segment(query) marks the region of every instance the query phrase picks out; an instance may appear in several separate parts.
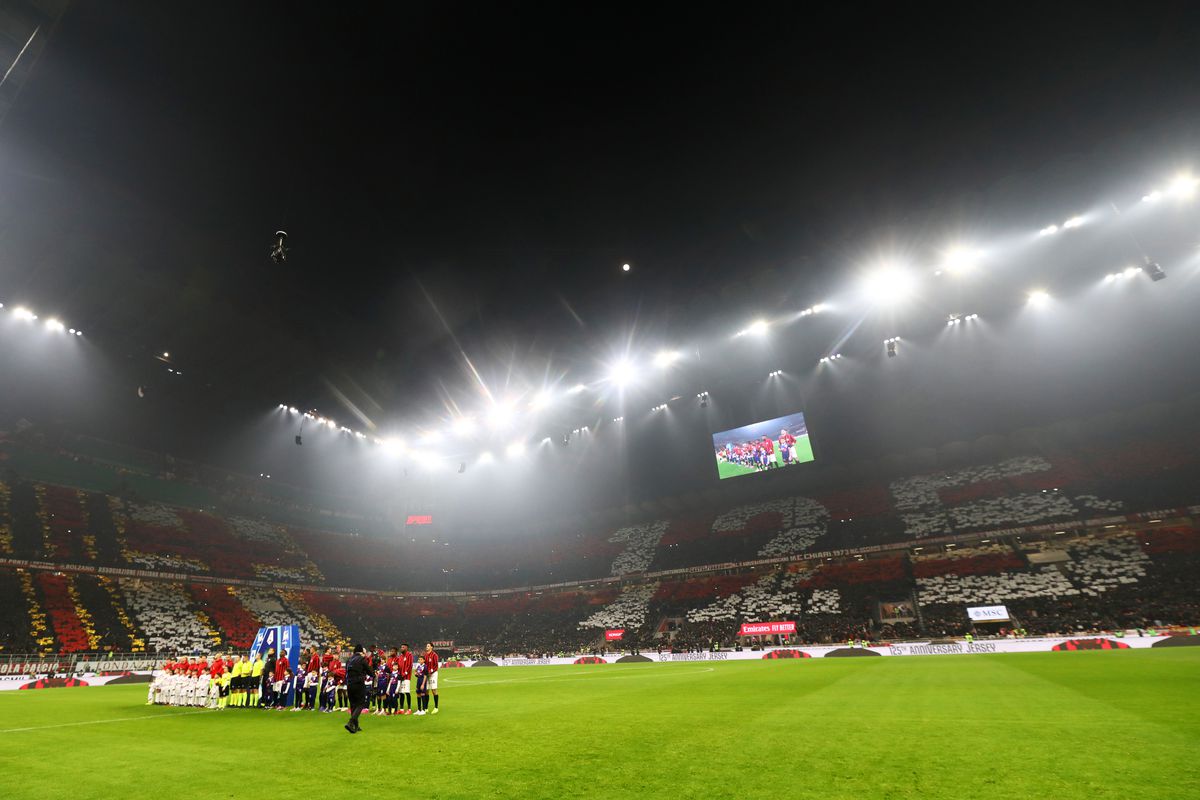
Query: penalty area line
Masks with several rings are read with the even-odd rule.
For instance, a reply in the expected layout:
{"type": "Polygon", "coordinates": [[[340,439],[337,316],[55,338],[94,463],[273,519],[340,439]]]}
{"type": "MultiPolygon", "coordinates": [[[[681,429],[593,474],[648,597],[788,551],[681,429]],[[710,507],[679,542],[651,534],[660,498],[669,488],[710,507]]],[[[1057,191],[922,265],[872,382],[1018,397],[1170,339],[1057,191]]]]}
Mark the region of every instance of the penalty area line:
{"type": "Polygon", "coordinates": [[[200,710],[164,715],[160,714],[139,716],[134,717],[76,722],[5,729],[0,729],[0,733],[9,733],[58,728],[78,726],[102,724],[151,719],[171,719],[188,715],[208,713],[213,709],[204,709],[200,710]]]}

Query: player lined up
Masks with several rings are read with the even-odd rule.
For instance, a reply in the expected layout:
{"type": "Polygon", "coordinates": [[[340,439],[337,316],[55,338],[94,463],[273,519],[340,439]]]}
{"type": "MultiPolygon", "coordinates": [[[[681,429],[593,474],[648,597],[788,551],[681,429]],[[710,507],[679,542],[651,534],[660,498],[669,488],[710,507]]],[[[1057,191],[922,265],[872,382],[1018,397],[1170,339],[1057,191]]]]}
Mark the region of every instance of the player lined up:
{"type": "MultiPolygon", "coordinates": [[[[155,704],[223,709],[230,707],[299,711],[314,710],[326,713],[349,710],[345,654],[326,647],[323,654],[313,647],[303,651],[297,671],[293,672],[285,653],[276,656],[273,648],[255,657],[215,654],[210,662],[206,657],[185,657],[164,663],[160,671],[156,672],[148,690],[147,705],[155,704]]],[[[371,690],[371,713],[381,716],[438,714],[438,656],[429,642],[417,662],[405,643],[386,654],[378,647],[369,657],[374,674],[371,690]],[[413,710],[413,689],[417,695],[417,710],[413,710]],[[433,710],[429,712],[429,696],[433,697],[433,710]]]]}
{"type": "Polygon", "coordinates": [[[777,441],[765,435],[758,439],[750,440],[739,444],[727,443],[723,448],[716,450],[716,456],[720,460],[761,471],[791,464],[798,460],[795,452],[796,437],[785,429],[782,429],[777,441]],[[775,457],[778,444],[779,458],[775,457]]]}

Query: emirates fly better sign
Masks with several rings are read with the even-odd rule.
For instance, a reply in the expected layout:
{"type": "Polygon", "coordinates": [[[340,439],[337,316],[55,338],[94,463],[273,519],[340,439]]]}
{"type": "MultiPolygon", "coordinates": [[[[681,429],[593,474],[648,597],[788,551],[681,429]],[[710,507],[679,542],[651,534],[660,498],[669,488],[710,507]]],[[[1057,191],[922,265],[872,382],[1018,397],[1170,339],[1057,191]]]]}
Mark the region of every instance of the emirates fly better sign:
{"type": "Polygon", "coordinates": [[[742,636],[763,635],[792,634],[796,633],[796,623],[789,621],[773,622],[743,623],[738,634],[742,636]]]}

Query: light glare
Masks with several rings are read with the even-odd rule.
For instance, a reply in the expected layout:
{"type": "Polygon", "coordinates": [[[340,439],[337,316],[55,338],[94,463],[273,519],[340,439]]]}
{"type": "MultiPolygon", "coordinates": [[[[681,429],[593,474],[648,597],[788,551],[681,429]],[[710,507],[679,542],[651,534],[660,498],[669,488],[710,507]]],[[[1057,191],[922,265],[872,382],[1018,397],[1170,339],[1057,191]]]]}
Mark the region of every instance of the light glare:
{"type": "Polygon", "coordinates": [[[1167,192],[1173,197],[1181,199],[1186,199],[1191,197],[1195,194],[1199,180],[1189,174],[1180,175],[1173,179],[1167,188],[1167,192]]]}
{"type": "Polygon", "coordinates": [[[862,284],[864,292],[873,305],[894,305],[904,301],[912,295],[915,289],[915,279],[908,271],[897,267],[885,267],[868,275],[862,284]]]}
{"type": "Polygon", "coordinates": [[[629,361],[625,360],[621,360],[612,366],[609,372],[608,379],[610,382],[619,387],[624,387],[631,383],[635,377],[635,373],[633,368],[629,361]]]}
{"type": "Polygon", "coordinates": [[[654,365],[660,368],[664,368],[669,366],[680,358],[680,353],[676,351],[664,350],[655,355],[654,365]]]}

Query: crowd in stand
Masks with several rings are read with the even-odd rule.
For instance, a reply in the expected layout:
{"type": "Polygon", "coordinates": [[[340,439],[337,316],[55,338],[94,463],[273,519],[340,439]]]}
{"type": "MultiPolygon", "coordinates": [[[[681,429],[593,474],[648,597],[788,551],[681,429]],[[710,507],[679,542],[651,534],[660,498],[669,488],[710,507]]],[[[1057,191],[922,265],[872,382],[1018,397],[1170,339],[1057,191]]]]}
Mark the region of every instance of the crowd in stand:
{"type": "MultiPolygon", "coordinates": [[[[204,653],[245,644],[258,625],[299,624],[304,642],[396,641],[401,634],[468,642],[476,651],[494,656],[600,652],[605,630],[621,628],[623,649],[735,647],[740,622],[790,618],[798,623],[797,641],[816,643],[979,634],[964,614],[966,605],[1006,603],[1021,628],[1031,633],[1071,633],[1194,623],[1200,615],[1195,519],[1174,528],[1077,532],[1076,520],[1150,507],[1147,502],[1189,498],[1200,464],[1193,451],[1169,441],[1093,455],[1092,459],[1027,455],[899,477],[886,483],[828,489],[811,497],[778,497],[682,517],[466,547],[452,556],[477,588],[509,558],[533,565],[520,579],[568,575],[620,578],[619,584],[446,599],[366,594],[344,597],[325,591],[133,578],[106,578],[0,568],[0,642],[6,650],[81,651],[118,638],[156,651],[204,653]],[[709,574],[645,577],[645,572],[762,557],[812,556],[819,549],[903,541],[906,548],[866,556],[799,559],[787,566],[722,567],[709,574]],[[927,538],[1051,521],[1065,530],[1041,543],[994,535],[970,546],[937,546],[927,538]],[[907,620],[881,613],[881,603],[911,603],[907,620]]],[[[30,482],[15,476],[0,485],[0,551],[23,558],[162,570],[182,574],[307,584],[310,588],[363,576],[392,587],[435,570],[391,540],[304,531],[259,519],[181,508],[30,482]]]]}

